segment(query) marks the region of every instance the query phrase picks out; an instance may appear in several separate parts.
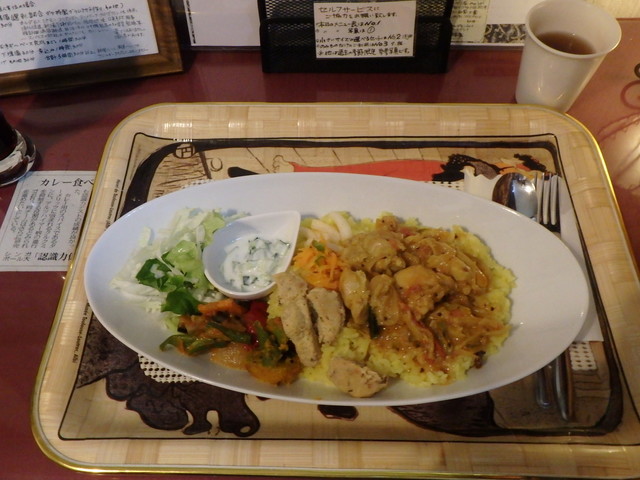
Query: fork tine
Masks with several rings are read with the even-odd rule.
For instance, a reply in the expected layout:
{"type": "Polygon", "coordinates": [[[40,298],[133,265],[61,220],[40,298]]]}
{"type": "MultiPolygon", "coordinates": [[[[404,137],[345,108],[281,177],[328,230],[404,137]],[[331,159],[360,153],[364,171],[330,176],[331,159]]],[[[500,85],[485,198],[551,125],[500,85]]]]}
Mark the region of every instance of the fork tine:
{"type": "Polygon", "coordinates": [[[549,207],[550,215],[550,221],[551,225],[557,225],[559,222],[558,216],[559,206],[559,198],[558,179],[558,175],[551,175],[549,183],[549,193],[550,203],[549,207]]]}
{"type": "Polygon", "coordinates": [[[535,188],[537,199],[537,207],[536,220],[538,223],[542,223],[543,215],[543,201],[544,179],[544,174],[541,172],[536,172],[535,179],[535,188]]]}
{"type": "Polygon", "coordinates": [[[543,190],[542,194],[543,198],[542,215],[542,219],[541,223],[544,225],[550,225],[550,202],[551,198],[550,189],[550,177],[548,173],[545,173],[543,179],[543,190]]]}
{"type": "Polygon", "coordinates": [[[536,176],[536,189],[538,193],[539,210],[537,218],[539,223],[550,228],[554,231],[559,231],[560,227],[559,210],[559,183],[558,175],[547,172],[536,176]]]}

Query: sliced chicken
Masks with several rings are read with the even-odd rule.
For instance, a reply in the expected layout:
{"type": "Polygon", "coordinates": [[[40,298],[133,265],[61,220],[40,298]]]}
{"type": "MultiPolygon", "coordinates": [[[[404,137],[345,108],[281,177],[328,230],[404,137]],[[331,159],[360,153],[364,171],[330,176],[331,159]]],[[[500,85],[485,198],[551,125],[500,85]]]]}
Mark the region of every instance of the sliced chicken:
{"type": "Polygon", "coordinates": [[[388,379],[368,367],[342,357],[333,357],[329,365],[328,376],[338,389],[356,398],[363,398],[370,397],[387,387],[388,383],[388,379]]]}
{"type": "Polygon", "coordinates": [[[343,303],[339,294],[335,291],[329,290],[324,288],[316,287],[308,293],[307,298],[312,308],[316,315],[316,325],[318,333],[319,342],[322,344],[332,344],[341,330],[345,322],[345,312],[343,303]]]}
{"type": "Polygon", "coordinates": [[[312,367],[318,363],[321,355],[317,332],[316,332],[306,298],[307,290],[307,283],[297,274],[290,272],[284,272],[273,276],[278,289],[278,295],[282,310],[281,318],[284,331],[295,346],[299,358],[304,366],[312,367]]]}

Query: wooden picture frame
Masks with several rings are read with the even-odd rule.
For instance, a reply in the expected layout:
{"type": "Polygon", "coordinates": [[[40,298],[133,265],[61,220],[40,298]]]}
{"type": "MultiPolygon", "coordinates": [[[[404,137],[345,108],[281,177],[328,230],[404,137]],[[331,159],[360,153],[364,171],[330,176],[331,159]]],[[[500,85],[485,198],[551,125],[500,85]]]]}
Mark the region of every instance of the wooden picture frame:
{"type": "MultiPolygon", "coordinates": [[[[118,58],[42,68],[25,70],[0,74],[0,97],[15,94],[30,93],[67,88],[102,82],[181,72],[183,68],[180,46],[173,15],[170,0],[147,0],[154,31],[158,53],[154,54],[118,58]]],[[[92,2],[87,0],[87,8],[91,8],[92,2]]]]}

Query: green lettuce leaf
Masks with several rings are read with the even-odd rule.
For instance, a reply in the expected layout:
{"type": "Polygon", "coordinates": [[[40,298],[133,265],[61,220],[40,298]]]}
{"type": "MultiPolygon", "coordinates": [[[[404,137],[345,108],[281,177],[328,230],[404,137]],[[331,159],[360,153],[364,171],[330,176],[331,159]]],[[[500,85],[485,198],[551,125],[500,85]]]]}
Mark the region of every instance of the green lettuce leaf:
{"type": "Polygon", "coordinates": [[[136,276],[138,282],[156,289],[162,292],[169,292],[184,286],[186,281],[184,275],[178,275],[174,273],[169,265],[158,259],[153,258],[146,260],[136,276]]]}
{"type": "Polygon", "coordinates": [[[169,292],[164,303],[162,304],[161,311],[166,312],[171,312],[180,315],[199,315],[198,306],[201,302],[194,297],[188,289],[184,288],[179,288],[179,289],[169,292]]]}

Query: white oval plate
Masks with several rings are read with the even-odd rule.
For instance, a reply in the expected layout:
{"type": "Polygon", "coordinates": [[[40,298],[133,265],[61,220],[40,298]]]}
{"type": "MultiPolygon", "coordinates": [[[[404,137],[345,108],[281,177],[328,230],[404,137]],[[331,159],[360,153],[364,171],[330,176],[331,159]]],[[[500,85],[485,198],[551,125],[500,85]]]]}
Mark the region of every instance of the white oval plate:
{"type": "Polygon", "coordinates": [[[97,241],[88,258],[85,270],[85,289],[94,314],[115,337],[132,349],[164,366],[207,383],[253,395],[299,402],[332,405],[406,405],[446,400],[491,390],[518,380],[540,369],[567,348],[581,330],[588,309],[589,291],[583,272],[571,251],[554,235],[533,221],[493,202],[440,186],[415,181],[368,175],[325,173],[284,173],[256,175],[212,182],[187,188],[155,199],[131,211],[111,225],[97,241]],[[449,228],[459,224],[481,238],[491,249],[496,260],[513,271],[518,282],[512,293],[512,333],[498,353],[489,357],[483,368],[471,370],[466,378],[450,385],[420,388],[398,381],[372,398],[355,399],[331,387],[302,379],[289,386],[274,387],[256,380],[247,373],[212,364],[206,355],[194,358],[184,356],[172,350],[161,352],[158,346],[170,333],[158,317],[127,301],[124,295],[110,286],[111,281],[134,251],[143,227],[159,230],[168,224],[176,211],[184,207],[222,210],[222,214],[241,213],[257,214],[288,209],[298,210],[303,216],[322,215],[331,211],[347,211],[357,218],[374,218],[387,211],[404,218],[416,217],[426,226],[449,228]]]}

